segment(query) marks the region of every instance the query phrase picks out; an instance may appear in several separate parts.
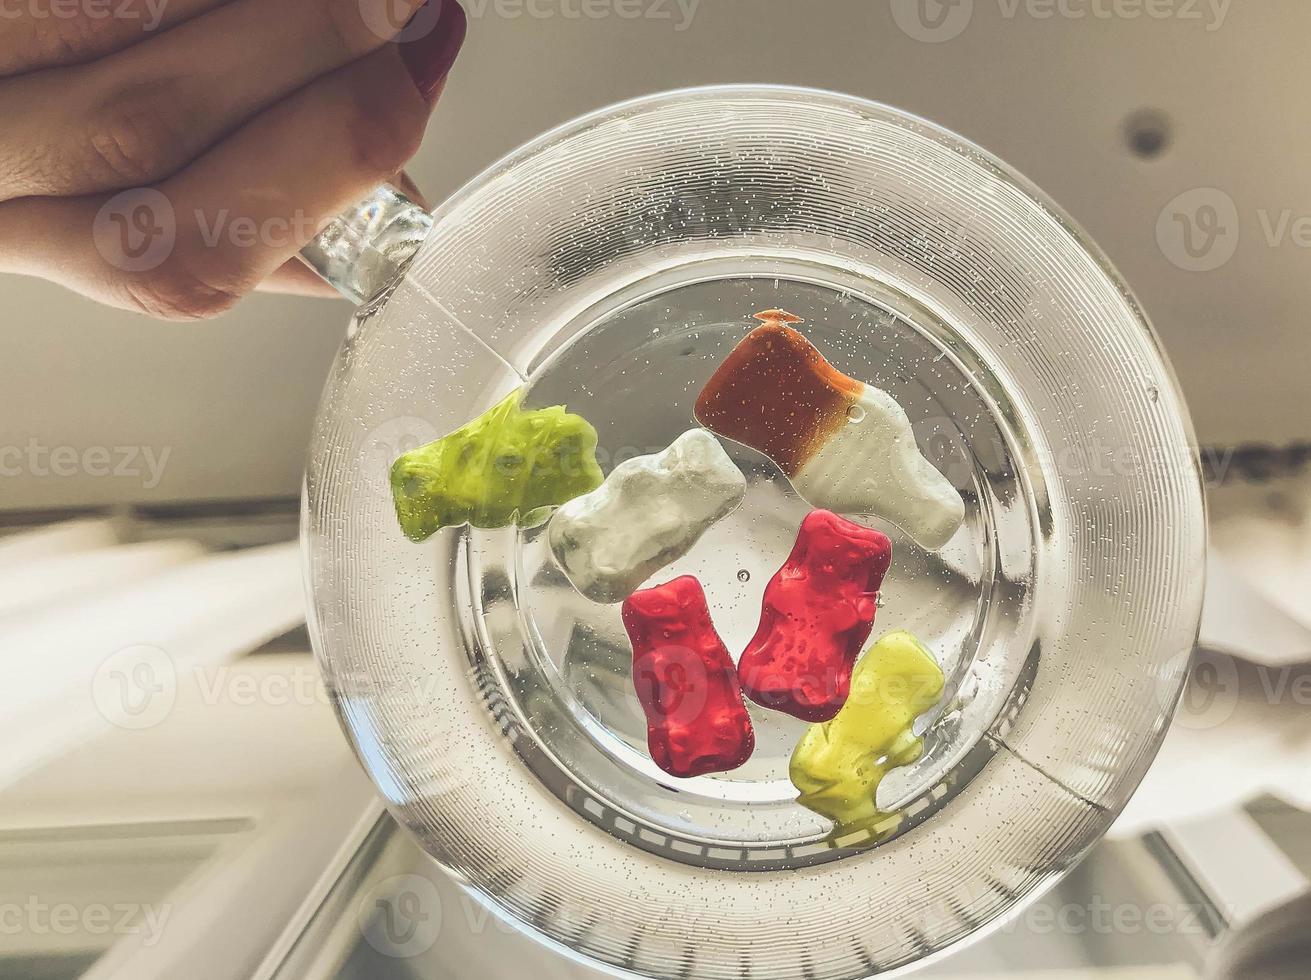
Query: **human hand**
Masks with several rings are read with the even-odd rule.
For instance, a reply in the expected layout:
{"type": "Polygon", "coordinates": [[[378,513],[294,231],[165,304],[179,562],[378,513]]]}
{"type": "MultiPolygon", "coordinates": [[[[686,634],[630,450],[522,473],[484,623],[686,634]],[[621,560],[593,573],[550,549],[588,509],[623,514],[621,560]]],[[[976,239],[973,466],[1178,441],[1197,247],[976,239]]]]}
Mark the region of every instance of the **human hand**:
{"type": "MultiPolygon", "coordinates": [[[[219,314],[257,286],[299,292],[330,292],[294,255],[327,222],[397,174],[418,149],[429,117],[464,38],[467,18],[456,0],[5,0],[0,11],[0,270],[44,277],[110,305],[168,319],[193,319],[219,314]]],[[[402,173],[397,185],[417,194],[402,173]]]]}

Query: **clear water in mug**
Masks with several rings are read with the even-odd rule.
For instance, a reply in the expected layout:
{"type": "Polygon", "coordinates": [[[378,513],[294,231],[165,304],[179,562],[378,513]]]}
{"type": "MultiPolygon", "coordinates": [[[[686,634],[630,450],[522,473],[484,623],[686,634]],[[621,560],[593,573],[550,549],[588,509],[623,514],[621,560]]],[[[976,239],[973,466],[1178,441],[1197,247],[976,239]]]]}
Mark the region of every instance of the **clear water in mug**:
{"type": "MultiPolygon", "coordinates": [[[[606,472],[627,458],[660,451],[695,424],[691,409],[701,388],[734,345],[756,324],[753,312],[779,306],[805,319],[799,327],[840,371],[890,392],[909,414],[921,451],[958,487],[966,503],[966,526],[937,554],[921,549],[894,526],[870,517],[861,519],[891,536],[894,552],[870,642],[891,629],[909,629],[935,653],[949,681],[942,703],[919,721],[927,748],[920,763],[890,773],[879,790],[879,806],[895,814],[884,824],[839,840],[828,821],[797,804],[787,762],[807,723],[749,704],[758,744],[752,759],[736,771],[680,781],[658,770],[647,753],[645,720],[631,683],[631,650],[616,605],[597,605],[577,593],[551,559],[545,527],[506,531],[469,531],[470,594],[455,607],[476,642],[483,695],[528,767],[579,814],[634,845],[697,866],[772,869],[829,861],[911,827],[947,803],[972,768],[983,764],[995,747],[983,732],[1019,704],[1025,652],[1014,628],[1023,618],[1032,580],[1032,505],[1010,448],[1007,412],[984,368],[951,340],[953,333],[901,295],[853,293],[799,277],[728,276],[622,297],[560,329],[525,376],[527,408],[561,404],[590,420],[599,433],[598,459],[606,472]]],[[[701,580],[717,631],[737,658],[757,627],[763,590],[790,551],[807,506],[772,461],[727,439],[724,446],[749,480],[743,506],[710,530],[689,555],[655,575],[648,586],[688,573],[701,580]]]]}

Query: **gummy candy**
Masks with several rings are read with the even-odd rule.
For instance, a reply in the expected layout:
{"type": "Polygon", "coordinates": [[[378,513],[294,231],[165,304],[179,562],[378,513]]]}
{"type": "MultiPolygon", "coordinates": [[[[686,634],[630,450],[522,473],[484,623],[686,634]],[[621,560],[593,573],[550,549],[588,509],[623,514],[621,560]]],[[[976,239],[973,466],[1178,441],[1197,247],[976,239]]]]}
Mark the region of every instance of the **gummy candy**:
{"type": "Polygon", "coordinates": [[[402,455],[392,466],[390,478],[397,516],[404,533],[412,540],[421,542],[443,527],[467,524],[484,529],[536,523],[545,516],[545,510],[598,488],[604,478],[595,458],[597,432],[584,418],[567,412],[563,406],[527,411],[521,409],[521,388],[479,417],[437,441],[402,455]]]}
{"type": "Polygon", "coordinates": [[[755,314],[763,323],[737,345],[704,388],[695,406],[695,418],[706,427],[768,455],[789,477],[798,493],[811,505],[841,513],[877,515],[898,525],[923,547],[941,548],[964,522],[964,505],[958,490],[920,454],[907,414],[889,394],[839,373],[801,333],[788,325],[801,319],[778,309],[755,314]]]}
{"type": "Polygon", "coordinates": [[[833,720],[810,727],[797,746],[790,761],[790,778],[800,794],[800,804],[834,821],[839,830],[870,823],[887,816],[875,804],[878,786],[889,770],[918,761],[923,751],[922,740],[913,734],[913,721],[940,699],[944,684],[943,673],[930,652],[909,632],[899,631],[886,634],[863,655],[853,674],[850,698],[833,720]]]}
{"type": "Polygon", "coordinates": [[[622,618],[634,650],[633,681],[648,722],[648,748],[653,759],[664,772],[683,778],[736,769],[750,757],[756,740],[743,699],[732,660],[712,624],[701,585],[694,576],[683,576],[663,585],[634,593],[622,606],[622,618]]]}
{"type": "Polygon", "coordinates": [[[883,533],[861,526],[821,509],[806,516],[790,556],[765,588],[760,625],[738,664],[743,691],[755,702],[813,722],[831,720],[847,699],[852,665],[871,630],[877,607],[877,594],[891,561],[891,543],[883,533]]]}
{"type": "Polygon", "coordinates": [[[686,554],[710,526],[736,508],[745,495],[746,480],[713,435],[699,428],[684,433],[665,452],[631,459],[617,466],[599,489],[565,503],[554,515],[549,528],[549,542],[557,561],[580,593],[600,603],[620,602],[658,570],[686,554]]]}

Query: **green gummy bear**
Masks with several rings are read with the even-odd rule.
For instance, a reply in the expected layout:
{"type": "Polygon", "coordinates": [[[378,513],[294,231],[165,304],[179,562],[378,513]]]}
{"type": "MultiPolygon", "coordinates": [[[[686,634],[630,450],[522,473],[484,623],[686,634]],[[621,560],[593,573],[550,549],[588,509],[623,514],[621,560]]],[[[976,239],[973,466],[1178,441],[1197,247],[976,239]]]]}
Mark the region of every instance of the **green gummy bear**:
{"type": "Polygon", "coordinates": [[[398,520],[405,534],[413,541],[421,542],[443,527],[467,524],[479,528],[498,528],[521,523],[534,524],[546,510],[598,488],[604,479],[595,457],[598,435],[590,423],[560,406],[528,411],[521,409],[522,389],[517,389],[489,411],[443,438],[402,455],[391,467],[390,479],[398,520]]]}
{"type": "Polygon", "coordinates": [[[898,631],[885,635],[864,654],[853,672],[849,698],[837,715],[826,723],[811,725],[791,756],[789,776],[800,794],[798,803],[834,821],[837,834],[854,827],[868,827],[890,815],[879,810],[876,804],[877,787],[891,769],[918,761],[923,751],[923,742],[912,733],[915,719],[938,702],[944,687],[944,675],[930,652],[910,632],[898,631]]]}

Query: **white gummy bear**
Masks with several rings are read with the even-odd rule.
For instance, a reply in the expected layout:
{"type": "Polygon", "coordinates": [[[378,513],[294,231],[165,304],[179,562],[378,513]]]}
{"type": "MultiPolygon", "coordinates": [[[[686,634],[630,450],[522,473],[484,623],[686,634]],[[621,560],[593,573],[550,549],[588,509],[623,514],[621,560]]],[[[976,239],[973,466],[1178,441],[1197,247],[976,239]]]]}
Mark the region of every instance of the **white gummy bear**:
{"type": "Polygon", "coordinates": [[[791,481],[799,494],[812,505],[843,514],[874,514],[896,524],[925,549],[938,550],[953,537],[964,521],[965,509],[960,493],[919,451],[908,417],[902,407],[887,393],[868,384],[853,405],[860,413],[826,440],[802,466],[791,481]]]}
{"type": "Polygon", "coordinates": [[[686,554],[710,526],[734,510],[745,496],[746,479],[713,435],[700,428],[687,431],[662,453],[635,458],[618,465],[600,487],[559,507],[548,529],[549,543],[559,565],[579,592],[598,603],[621,603],[655,572],[686,554]]]}

